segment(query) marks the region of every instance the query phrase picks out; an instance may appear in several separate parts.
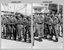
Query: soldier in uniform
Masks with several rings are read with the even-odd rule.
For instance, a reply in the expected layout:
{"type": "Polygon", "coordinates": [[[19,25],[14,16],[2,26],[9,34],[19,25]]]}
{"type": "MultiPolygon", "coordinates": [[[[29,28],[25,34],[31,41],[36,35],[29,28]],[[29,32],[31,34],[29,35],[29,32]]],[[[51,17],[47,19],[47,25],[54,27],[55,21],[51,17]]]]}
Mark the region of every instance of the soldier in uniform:
{"type": "Polygon", "coordinates": [[[59,36],[63,37],[62,36],[62,34],[63,30],[62,32],[63,26],[62,27],[63,23],[63,19],[61,14],[59,13],[58,17],[59,21],[59,36]]]}
{"type": "Polygon", "coordinates": [[[18,31],[18,40],[21,40],[23,37],[23,27],[22,22],[23,24],[23,18],[21,16],[18,21],[17,27],[18,31]]]}
{"type": "Polygon", "coordinates": [[[59,16],[55,15],[54,20],[54,32],[55,38],[54,42],[58,42],[58,17],[59,16]]]}
{"type": "Polygon", "coordinates": [[[26,30],[27,28],[27,41],[31,42],[31,21],[30,17],[28,17],[26,18],[28,22],[27,25],[26,30]]]}
{"type": "Polygon", "coordinates": [[[49,32],[50,37],[49,37],[51,41],[53,37],[53,24],[52,26],[53,22],[53,18],[52,14],[49,18],[49,24],[48,22],[50,33],[49,32]]]}
{"type": "Polygon", "coordinates": [[[43,34],[43,20],[42,16],[37,15],[35,21],[33,22],[35,22],[38,35],[38,36],[39,39],[37,40],[42,41],[42,38],[41,38],[43,34]]]}
{"type": "Polygon", "coordinates": [[[47,19],[47,14],[45,14],[44,21],[44,38],[47,38],[47,30],[46,32],[47,28],[47,23],[46,25],[47,19]]]}
{"type": "Polygon", "coordinates": [[[5,23],[6,29],[6,37],[9,37],[9,29],[8,24],[9,20],[8,17],[10,16],[6,16],[6,18],[7,22],[5,23]]]}
{"type": "Polygon", "coordinates": [[[36,19],[36,15],[33,15],[33,22],[34,20],[33,25],[33,30],[34,36],[37,36],[37,32],[35,20],[36,19]]]}
{"type": "Polygon", "coordinates": [[[6,24],[8,21],[8,19],[4,16],[2,16],[2,24],[1,22],[3,30],[3,35],[2,33],[3,37],[7,38],[5,37],[7,36],[6,29],[6,24]]]}
{"type": "Polygon", "coordinates": [[[63,37],[63,16],[61,16],[61,24],[60,22],[61,30],[61,37],[63,37]]]}
{"type": "Polygon", "coordinates": [[[44,31],[45,35],[44,33],[44,38],[48,39],[47,38],[47,37],[50,33],[49,26],[49,14],[46,14],[45,18],[44,19],[44,31]]]}
{"type": "Polygon", "coordinates": [[[26,43],[27,39],[27,34],[28,36],[27,31],[28,31],[27,26],[28,20],[25,18],[24,17],[23,24],[23,28],[24,40],[26,43]]]}
{"type": "Polygon", "coordinates": [[[11,26],[12,25],[11,27],[13,28],[11,29],[12,35],[14,40],[16,40],[17,32],[17,23],[16,25],[17,20],[14,15],[12,19],[11,18],[12,22],[11,26]]]}

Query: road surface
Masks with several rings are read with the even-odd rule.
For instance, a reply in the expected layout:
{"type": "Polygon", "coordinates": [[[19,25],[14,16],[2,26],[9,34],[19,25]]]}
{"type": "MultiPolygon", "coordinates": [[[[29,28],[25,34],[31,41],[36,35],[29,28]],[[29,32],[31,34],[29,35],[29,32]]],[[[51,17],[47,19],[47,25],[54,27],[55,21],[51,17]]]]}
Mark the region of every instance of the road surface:
{"type": "Polygon", "coordinates": [[[59,41],[57,42],[50,41],[46,39],[41,39],[44,41],[41,42],[34,40],[34,44],[33,48],[31,43],[22,42],[20,41],[21,42],[12,40],[1,39],[1,48],[4,49],[32,49],[30,48],[37,49],[62,49],[63,47],[63,38],[59,37],[59,41]]]}

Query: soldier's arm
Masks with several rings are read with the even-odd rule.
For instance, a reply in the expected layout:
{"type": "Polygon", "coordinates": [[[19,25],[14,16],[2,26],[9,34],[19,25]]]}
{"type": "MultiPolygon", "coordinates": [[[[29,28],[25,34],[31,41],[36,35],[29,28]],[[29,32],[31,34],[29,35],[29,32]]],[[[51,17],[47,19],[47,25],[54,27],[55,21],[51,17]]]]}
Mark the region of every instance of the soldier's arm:
{"type": "Polygon", "coordinates": [[[33,23],[33,27],[35,27],[36,23],[36,19],[34,19],[33,23]]]}
{"type": "Polygon", "coordinates": [[[42,19],[42,23],[44,23],[44,18],[42,16],[41,21],[42,19]]]}
{"type": "Polygon", "coordinates": [[[36,23],[36,19],[34,19],[34,25],[36,23]]]}

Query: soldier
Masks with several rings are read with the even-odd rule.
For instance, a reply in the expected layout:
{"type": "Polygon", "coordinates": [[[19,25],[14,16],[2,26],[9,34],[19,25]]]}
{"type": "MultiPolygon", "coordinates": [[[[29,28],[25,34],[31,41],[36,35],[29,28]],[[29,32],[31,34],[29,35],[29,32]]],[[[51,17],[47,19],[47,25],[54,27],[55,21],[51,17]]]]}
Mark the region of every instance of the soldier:
{"type": "Polygon", "coordinates": [[[2,16],[1,20],[2,24],[1,22],[3,31],[2,36],[3,37],[7,38],[6,37],[6,27],[5,22],[6,24],[8,20],[7,19],[5,16],[2,16]]]}
{"type": "Polygon", "coordinates": [[[54,32],[55,38],[54,42],[58,42],[58,17],[59,16],[55,15],[54,20],[54,32]]]}
{"type": "Polygon", "coordinates": [[[30,17],[25,18],[28,20],[27,27],[26,26],[27,32],[28,37],[27,35],[27,41],[31,42],[31,21],[30,17]]]}
{"type": "Polygon", "coordinates": [[[8,27],[10,39],[11,39],[13,32],[12,28],[14,21],[14,17],[13,16],[9,16],[8,18],[9,22],[8,23],[8,27]]]}
{"type": "Polygon", "coordinates": [[[16,16],[13,16],[12,21],[12,30],[11,28],[13,39],[16,40],[17,34],[18,33],[17,30],[17,23],[16,25],[17,19],[14,17],[16,16]]]}
{"type": "Polygon", "coordinates": [[[60,22],[61,26],[61,37],[63,37],[63,16],[61,16],[61,24],[60,22]]]}
{"type": "Polygon", "coordinates": [[[35,21],[36,15],[33,16],[33,22],[34,20],[33,25],[33,30],[34,36],[37,36],[36,24],[35,21]]]}
{"type": "Polygon", "coordinates": [[[26,43],[27,39],[27,34],[28,36],[27,31],[28,31],[27,26],[28,21],[25,17],[23,23],[23,25],[24,29],[23,27],[24,33],[23,31],[24,36],[24,40],[26,43]]]}
{"type": "Polygon", "coordinates": [[[45,22],[47,22],[46,18],[47,14],[45,14],[44,21],[44,38],[47,38],[47,33],[46,32],[47,26],[45,22]]]}
{"type": "Polygon", "coordinates": [[[50,32],[49,27],[49,14],[47,14],[44,19],[44,31],[45,35],[44,33],[44,38],[48,39],[47,38],[47,36],[48,36],[50,32]]]}
{"type": "Polygon", "coordinates": [[[62,36],[62,33],[60,33],[64,31],[62,31],[63,27],[62,24],[63,26],[63,19],[61,14],[59,13],[58,17],[59,21],[59,36],[62,36]]]}
{"type": "Polygon", "coordinates": [[[53,22],[53,18],[52,17],[54,16],[50,16],[49,19],[49,24],[48,22],[50,33],[49,35],[51,36],[49,37],[51,41],[53,37],[53,24],[52,26],[53,22]]]}
{"type": "Polygon", "coordinates": [[[23,24],[23,18],[21,16],[18,21],[17,27],[18,31],[18,40],[21,40],[23,37],[23,27],[22,22],[23,24]]]}
{"type": "Polygon", "coordinates": [[[43,20],[42,16],[37,15],[37,16],[34,22],[36,23],[36,27],[38,35],[38,36],[39,39],[37,40],[42,41],[42,38],[41,38],[43,34],[43,20]],[[41,34],[42,34],[42,35],[41,36],[41,34]]]}
{"type": "Polygon", "coordinates": [[[4,33],[5,37],[4,35],[5,39],[8,35],[7,32],[8,34],[7,30],[7,26],[8,20],[6,16],[5,17],[4,21],[3,19],[4,24],[3,22],[4,26],[3,24],[4,28],[4,32],[5,34],[4,33]]]}

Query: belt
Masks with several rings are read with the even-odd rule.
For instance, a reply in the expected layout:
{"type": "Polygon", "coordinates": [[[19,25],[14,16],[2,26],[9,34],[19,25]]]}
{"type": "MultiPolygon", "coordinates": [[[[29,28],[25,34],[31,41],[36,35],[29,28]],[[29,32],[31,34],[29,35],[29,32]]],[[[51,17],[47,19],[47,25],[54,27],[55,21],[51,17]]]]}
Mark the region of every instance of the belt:
{"type": "Polygon", "coordinates": [[[53,25],[48,25],[51,26],[53,25]]]}
{"type": "Polygon", "coordinates": [[[36,23],[39,24],[43,24],[41,23],[36,23]]]}

